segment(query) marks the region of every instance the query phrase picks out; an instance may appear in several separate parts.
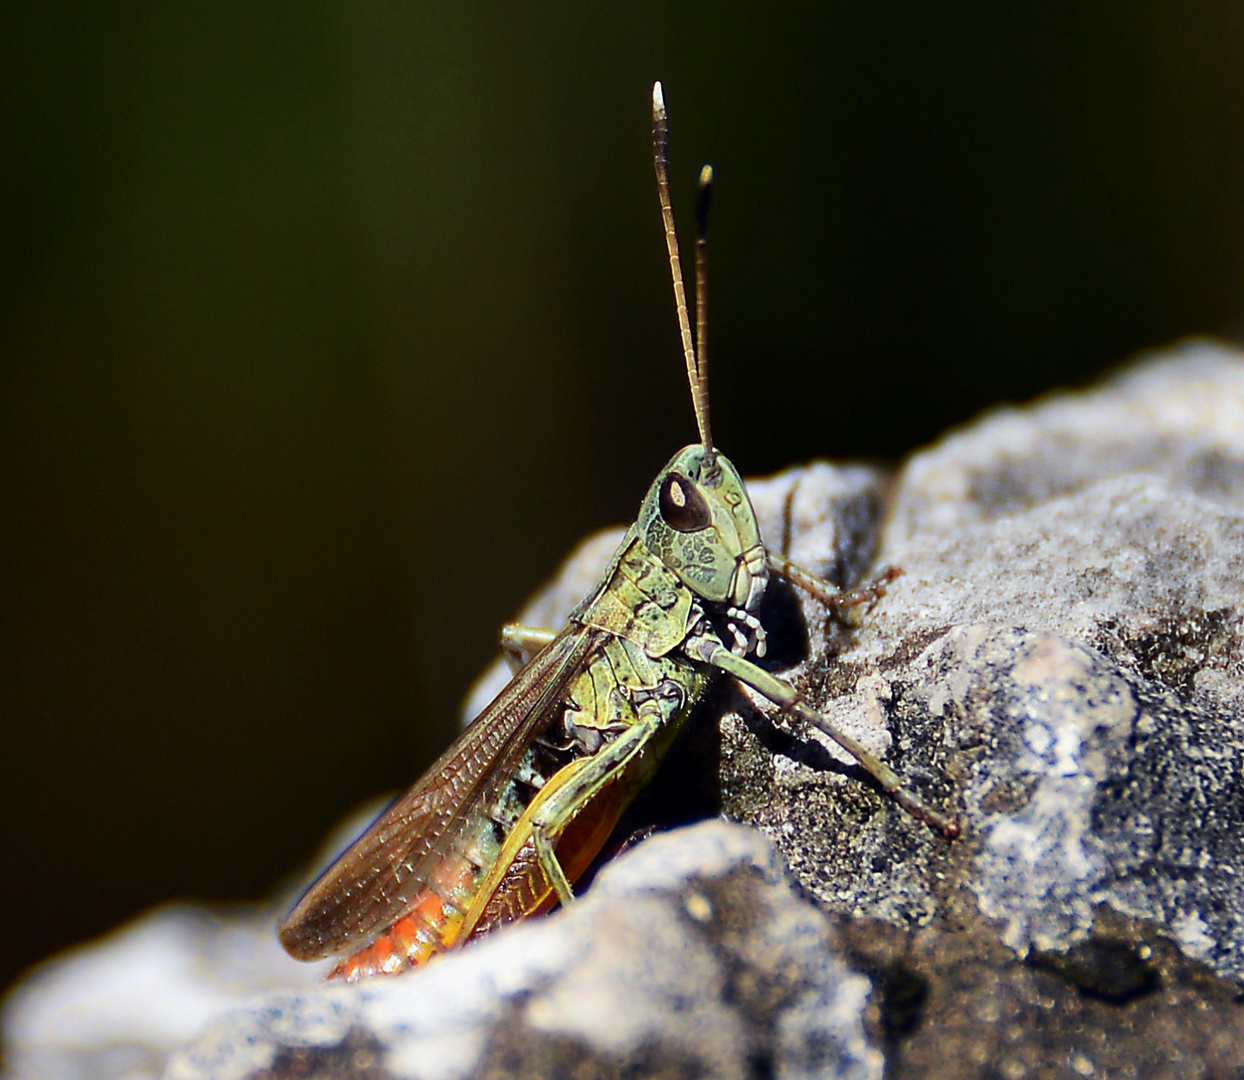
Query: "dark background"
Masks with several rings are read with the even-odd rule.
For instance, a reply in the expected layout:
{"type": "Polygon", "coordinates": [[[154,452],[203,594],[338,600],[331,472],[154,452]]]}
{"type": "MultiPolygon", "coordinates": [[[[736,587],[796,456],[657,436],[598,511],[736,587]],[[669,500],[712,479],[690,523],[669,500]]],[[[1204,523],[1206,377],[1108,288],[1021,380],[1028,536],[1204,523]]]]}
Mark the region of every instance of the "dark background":
{"type": "Polygon", "coordinates": [[[493,652],[497,629],[585,532],[629,518],[651,476],[692,434],[649,157],[649,84],[662,77],[672,115],[675,199],[686,235],[699,163],[716,165],[711,334],[715,434],[745,473],[764,473],[811,456],[900,456],[992,403],[1087,380],[1137,350],[1191,333],[1237,329],[1244,306],[1244,7],[1236,3],[763,5],[743,19],[720,5],[568,5],[224,4],[33,4],[0,16],[0,612],[1,985],[26,964],[169,897],[255,898],[304,862],[328,827],[363,798],[408,784],[450,735],[459,698],[493,652]]]}

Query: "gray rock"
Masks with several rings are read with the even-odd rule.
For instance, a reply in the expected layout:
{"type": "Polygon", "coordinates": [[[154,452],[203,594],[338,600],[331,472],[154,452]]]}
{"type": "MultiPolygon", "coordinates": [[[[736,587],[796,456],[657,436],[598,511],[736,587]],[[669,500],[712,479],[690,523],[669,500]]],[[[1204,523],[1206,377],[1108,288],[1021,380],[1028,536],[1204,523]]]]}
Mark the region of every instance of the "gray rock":
{"type": "Polygon", "coordinates": [[[265,992],[301,983],[308,988],[316,985],[315,971],[294,969],[277,944],[273,931],[276,909],[267,905],[212,911],[188,904],[174,904],[146,914],[96,942],[78,948],[32,971],[14,988],[2,1012],[5,1076],[17,1080],[148,1080],[159,1075],[170,1052],[197,1036],[209,1022],[265,992]]]}
{"type": "Polygon", "coordinates": [[[827,637],[823,651],[789,674],[864,738],[884,745],[907,772],[962,808],[967,834],[948,851],[878,804],[865,821],[845,807],[811,809],[806,798],[829,781],[777,764],[773,795],[726,808],[772,832],[800,880],[828,905],[899,921],[927,921],[956,887],[966,886],[1015,951],[1065,949],[1087,939],[1098,905],[1163,926],[1191,958],[1244,982],[1244,654],[1244,364],[1238,354],[1194,344],[1082,394],[1056,396],[1023,410],[1002,410],[910,460],[896,481],[893,514],[881,535],[880,558],[907,571],[844,650],[827,637]]]}
{"type": "MultiPolygon", "coordinates": [[[[895,479],[890,514],[876,535],[877,559],[907,572],[848,638],[830,624],[786,675],[854,735],[881,751],[931,799],[958,805],[966,833],[951,846],[906,821],[853,775],[837,775],[799,745],[774,742],[754,700],[723,720],[722,785],[726,812],[771,834],[795,876],[838,921],[878,986],[883,1028],[904,1011],[887,989],[887,980],[922,988],[916,1019],[884,1044],[890,1075],[1221,1075],[1244,1067],[1239,988],[1244,979],[1244,652],[1244,356],[1199,342],[1126,370],[1102,386],[991,415],[911,459],[895,479]]],[[[828,521],[822,549],[832,551],[836,531],[828,521]]],[[[804,605],[810,626],[819,624],[814,605],[804,605]]]]}
{"type": "Polygon", "coordinates": [[[526,924],[403,977],[276,996],[223,1018],[190,1048],[172,1057],[165,1080],[186,1080],[302,1076],[374,1076],[445,1080],[467,1077],[747,1076],[880,1078],[882,1058],[864,1036],[863,1015],[869,985],[829,949],[827,922],[813,907],[793,896],[771,846],[752,831],[717,821],[655,838],[607,866],[589,896],[566,912],[526,924]]]}

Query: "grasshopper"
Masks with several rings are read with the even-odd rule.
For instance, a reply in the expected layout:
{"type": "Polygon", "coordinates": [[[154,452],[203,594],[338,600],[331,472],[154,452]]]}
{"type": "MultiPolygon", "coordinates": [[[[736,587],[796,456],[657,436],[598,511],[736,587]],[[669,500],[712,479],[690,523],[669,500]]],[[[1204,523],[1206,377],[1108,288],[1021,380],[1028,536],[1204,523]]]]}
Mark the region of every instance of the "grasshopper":
{"type": "Polygon", "coordinates": [[[281,943],[299,961],[343,956],[329,977],[357,978],[401,971],[499,926],[573,900],[572,884],[597,856],[630,800],[650,778],[693,708],[716,677],[727,673],[834,739],[909,813],[952,838],[960,831],[956,818],[934,809],[905,787],[892,769],[804,701],[797,689],[747,658],[764,656],[766,636],[756,614],[772,572],[840,611],[878,600],[893,573],[858,591],[844,592],[764,548],[747,490],[735,467],[713,444],[709,425],[705,325],[705,223],[713,173],[707,166],[701,173],[696,255],[696,334],[692,336],[669,192],[667,118],[660,82],[653,89],[654,162],[683,350],[700,441],[681,449],[659,473],[600,582],[572,612],[561,632],[507,626],[502,639],[508,651],[534,655],[409,791],[389,807],[307,891],[278,929],[281,943]]]}

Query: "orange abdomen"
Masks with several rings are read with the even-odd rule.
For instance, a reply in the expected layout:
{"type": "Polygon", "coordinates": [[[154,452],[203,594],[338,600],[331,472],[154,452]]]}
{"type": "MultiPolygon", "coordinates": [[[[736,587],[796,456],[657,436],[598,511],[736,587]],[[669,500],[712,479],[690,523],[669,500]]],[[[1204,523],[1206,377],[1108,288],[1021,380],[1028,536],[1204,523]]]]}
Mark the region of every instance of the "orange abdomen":
{"type": "MultiPolygon", "coordinates": [[[[421,965],[433,956],[524,917],[545,912],[555,906],[557,897],[537,857],[529,829],[521,821],[502,847],[499,857],[507,859],[498,884],[486,898],[477,893],[489,875],[479,870],[463,855],[446,856],[434,871],[429,885],[414,897],[409,912],[361,950],[339,963],[327,977],[351,982],[374,975],[393,974],[421,965]]],[[[556,843],[557,858],[572,885],[585,873],[608,839],[624,808],[623,784],[609,784],[573,818],[556,843]]]]}

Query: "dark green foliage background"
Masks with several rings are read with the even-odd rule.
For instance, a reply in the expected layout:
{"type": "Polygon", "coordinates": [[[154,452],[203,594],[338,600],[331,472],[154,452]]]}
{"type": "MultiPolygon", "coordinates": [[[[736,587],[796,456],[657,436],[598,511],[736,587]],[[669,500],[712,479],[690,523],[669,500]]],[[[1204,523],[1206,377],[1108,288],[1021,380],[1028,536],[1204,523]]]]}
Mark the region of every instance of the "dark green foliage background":
{"type": "Polygon", "coordinates": [[[0,15],[0,486],[2,981],[30,962],[169,896],[255,897],[302,864],[327,828],[360,799],[407,784],[451,734],[457,701],[492,652],[497,628],[586,531],[629,518],[654,471],[692,435],[649,161],[648,86],[662,77],[673,119],[675,195],[686,226],[699,163],[718,168],[712,259],[715,430],[722,446],[752,475],[813,456],[901,455],[993,403],[1088,379],[1138,349],[1194,332],[1235,330],[1244,306],[1244,8],[1231,3],[749,5],[745,16],[720,5],[28,4],[0,15]]]}

